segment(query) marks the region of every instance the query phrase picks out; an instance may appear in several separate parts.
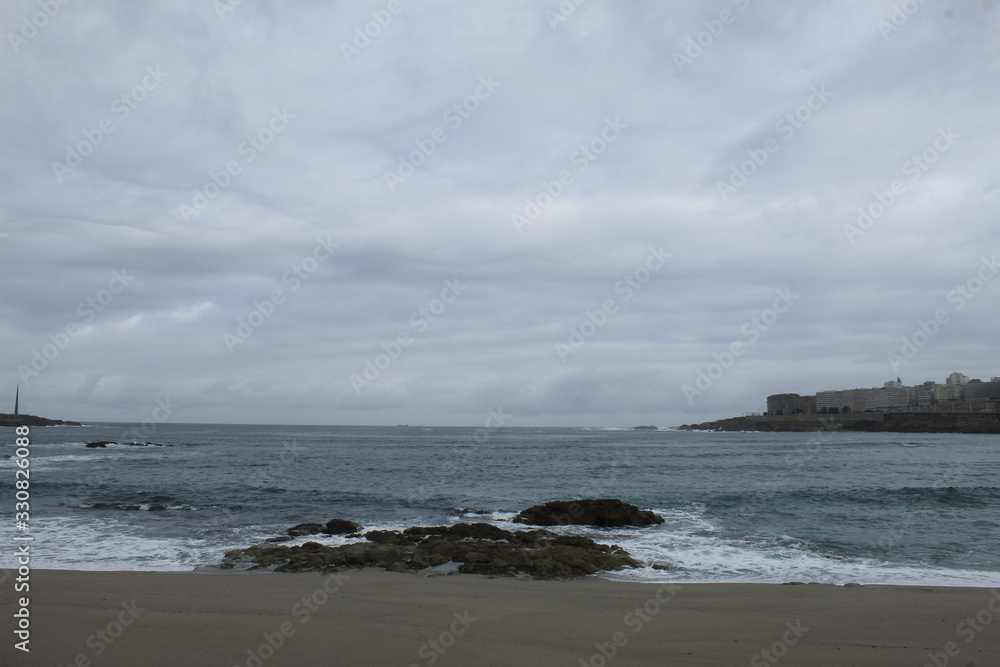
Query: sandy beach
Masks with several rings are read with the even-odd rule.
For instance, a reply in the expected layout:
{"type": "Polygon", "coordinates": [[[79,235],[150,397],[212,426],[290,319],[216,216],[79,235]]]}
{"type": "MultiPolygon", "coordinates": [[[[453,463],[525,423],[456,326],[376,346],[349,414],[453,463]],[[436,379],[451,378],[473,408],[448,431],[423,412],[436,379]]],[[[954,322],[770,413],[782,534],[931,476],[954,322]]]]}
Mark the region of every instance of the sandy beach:
{"type": "MultiPolygon", "coordinates": [[[[42,570],[31,573],[31,654],[13,649],[16,640],[8,629],[0,655],[4,665],[200,666],[425,665],[827,665],[831,666],[1000,665],[1000,592],[991,589],[747,584],[634,584],[587,578],[563,582],[465,575],[429,577],[372,570],[345,571],[334,575],[296,574],[90,572],[42,570]]],[[[12,585],[4,585],[1,607],[8,628],[16,608],[12,585]]]]}

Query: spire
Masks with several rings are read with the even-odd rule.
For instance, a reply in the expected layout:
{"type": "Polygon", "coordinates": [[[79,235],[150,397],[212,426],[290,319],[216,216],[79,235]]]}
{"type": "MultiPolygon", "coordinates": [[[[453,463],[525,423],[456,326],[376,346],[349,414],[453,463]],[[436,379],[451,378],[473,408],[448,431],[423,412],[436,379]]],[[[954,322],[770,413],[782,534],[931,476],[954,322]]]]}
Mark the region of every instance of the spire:
{"type": "Polygon", "coordinates": [[[15,402],[14,415],[18,415],[19,413],[19,385],[17,385],[15,402]]]}

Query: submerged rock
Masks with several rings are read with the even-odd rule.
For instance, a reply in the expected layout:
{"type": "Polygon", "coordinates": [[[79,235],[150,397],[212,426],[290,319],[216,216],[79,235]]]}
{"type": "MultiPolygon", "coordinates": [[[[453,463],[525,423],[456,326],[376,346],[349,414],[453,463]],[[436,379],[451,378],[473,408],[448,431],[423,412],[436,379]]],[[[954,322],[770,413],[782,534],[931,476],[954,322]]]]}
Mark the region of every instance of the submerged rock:
{"type": "MultiPolygon", "coordinates": [[[[487,523],[460,523],[453,526],[415,527],[402,531],[371,531],[365,535],[367,541],[331,547],[311,541],[299,546],[264,544],[227,552],[222,565],[227,568],[248,563],[254,568],[271,568],[283,572],[320,571],[344,568],[378,567],[394,571],[411,571],[440,566],[450,562],[458,563],[458,572],[497,575],[526,574],[541,578],[567,578],[638,566],[638,562],[617,546],[600,544],[582,536],[561,536],[545,530],[507,531],[487,523]]],[[[301,524],[289,530],[311,530],[320,524],[301,524]]]]}
{"type": "Polygon", "coordinates": [[[641,510],[636,506],[617,499],[587,499],[570,501],[554,501],[528,508],[514,517],[513,522],[545,526],[566,525],[586,525],[598,527],[643,526],[660,524],[665,521],[650,510],[641,510]]]}
{"type": "Polygon", "coordinates": [[[107,441],[96,441],[85,444],[85,447],[90,448],[106,448],[108,445],[113,444],[127,446],[144,447],[153,446],[160,447],[165,446],[161,443],[131,441],[127,442],[107,441]]]}

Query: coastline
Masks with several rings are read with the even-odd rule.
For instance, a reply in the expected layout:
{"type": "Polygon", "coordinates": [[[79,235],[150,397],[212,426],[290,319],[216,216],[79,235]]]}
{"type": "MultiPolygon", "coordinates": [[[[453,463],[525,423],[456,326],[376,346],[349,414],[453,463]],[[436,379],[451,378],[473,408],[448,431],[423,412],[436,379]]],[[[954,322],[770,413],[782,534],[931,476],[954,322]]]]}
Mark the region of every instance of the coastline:
{"type": "Polygon", "coordinates": [[[52,419],[26,414],[20,414],[0,413],[0,427],[4,427],[15,428],[19,426],[83,426],[80,422],[52,419]]]}
{"type": "MultiPolygon", "coordinates": [[[[430,577],[368,569],[341,571],[335,574],[97,572],[35,570],[31,579],[32,653],[16,651],[9,636],[0,649],[3,664],[192,665],[278,666],[283,665],[573,665],[736,665],[924,665],[936,654],[944,664],[1000,664],[1000,591],[986,588],[748,584],[651,584],[616,582],[594,577],[557,581],[463,575],[430,577]]],[[[9,579],[0,593],[0,612],[8,616],[14,612],[13,587],[9,579]]]]}
{"type": "Polygon", "coordinates": [[[727,432],[754,431],[765,432],[804,432],[827,431],[916,433],[985,434],[1000,434],[1000,413],[858,413],[854,414],[824,415],[815,414],[797,415],[755,415],[729,418],[696,424],[686,424],[676,427],[676,430],[693,430],[727,432]]]}

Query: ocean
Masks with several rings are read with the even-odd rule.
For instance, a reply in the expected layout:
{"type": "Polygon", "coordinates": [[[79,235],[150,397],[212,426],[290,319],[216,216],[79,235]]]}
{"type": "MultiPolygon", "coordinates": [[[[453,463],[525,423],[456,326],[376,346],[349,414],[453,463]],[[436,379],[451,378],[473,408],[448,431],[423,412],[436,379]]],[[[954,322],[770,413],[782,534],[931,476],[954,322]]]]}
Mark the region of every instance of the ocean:
{"type": "MultiPolygon", "coordinates": [[[[643,568],[600,575],[610,579],[655,582],[802,582],[1000,587],[1000,437],[979,435],[836,433],[730,433],[592,428],[514,428],[293,426],[161,424],[145,432],[135,424],[96,424],[79,427],[31,428],[31,503],[32,567],[87,570],[189,570],[218,564],[226,550],[255,544],[296,524],[342,518],[361,522],[367,530],[484,521],[509,529],[525,528],[509,521],[519,510],[548,500],[615,497],[658,512],[666,522],[657,527],[609,529],[570,527],[553,529],[619,545],[645,564],[643,568]],[[149,440],[166,446],[85,448],[93,440],[149,440]],[[669,564],[670,570],[654,569],[652,563],[669,564]]],[[[1,495],[11,517],[0,523],[0,541],[14,545],[14,428],[0,428],[1,495]]],[[[309,536],[292,542],[347,543],[344,537],[309,536]]],[[[12,548],[2,550],[0,568],[16,567],[12,548]]]]}

